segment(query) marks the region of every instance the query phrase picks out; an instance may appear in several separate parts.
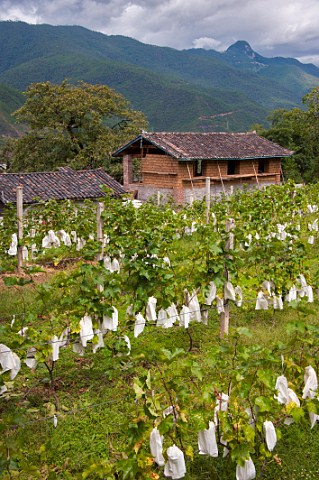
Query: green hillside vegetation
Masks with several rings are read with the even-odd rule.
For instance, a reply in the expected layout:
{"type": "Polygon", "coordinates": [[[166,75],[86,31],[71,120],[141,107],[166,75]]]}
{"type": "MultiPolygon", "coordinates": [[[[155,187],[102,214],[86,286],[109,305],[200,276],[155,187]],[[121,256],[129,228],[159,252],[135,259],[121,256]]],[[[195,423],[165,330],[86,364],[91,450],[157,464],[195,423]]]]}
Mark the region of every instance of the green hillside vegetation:
{"type": "Polygon", "coordinates": [[[301,70],[297,67],[293,66],[288,66],[284,65],[276,66],[271,65],[265,68],[264,68],[262,72],[263,76],[272,79],[277,82],[284,83],[286,87],[293,91],[299,89],[304,95],[311,89],[318,84],[318,80],[311,75],[301,70]]]}
{"type": "Polygon", "coordinates": [[[2,46],[0,54],[0,83],[24,91],[30,83],[48,81],[60,83],[65,79],[74,82],[81,80],[91,83],[101,83],[110,86],[128,98],[135,108],[144,111],[153,130],[196,130],[205,129],[216,130],[226,128],[233,131],[248,130],[252,124],[257,123],[268,126],[267,117],[273,109],[300,106],[302,96],[319,83],[319,69],[313,65],[304,65],[294,59],[273,58],[268,60],[254,52],[246,42],[237,42],[224,53],[195,49],[179,51],[172,48],[148,45],[127,37],[114,35],[110,36],[88,30],[78,26],[29,25],[22,22],[0,22],[0,41],[2,46]],[[235,110],[225,123],[214,121],[203,125],[198,117],[221,114],[235,110]],[[255,60],[267,66],[255,70],[255,60]]]}
{"type": "MultiPolygon", "coordinates": [[[[1,76],[2,81],[22,90],[26,89],[29,84],[39,82],[48,75],[53,83],[61,83],[66,77],[71,82],[75,82],[80,78],[87,82],[105,84],[115,89],[131,101],[133,108],[142,110],[150,121],[151,128],[162,130],[200,130],[201,123],[199,117],[205,115],[212,115],[232,110],[241,111],[239,116],[236,112],[236,117],[232,119],[232,130],[248,129],[255,120],[256,116],[260,119],[268,114],[266,109],[234,91],[224,91],[218,88],[213,95],[211,89],[193,85],[173,76],[159,76],[158,74],[142,68],[129,66],[113,61],[98,60],[90,57],[70,54],[62,54],[34,60],[13,68],[1,76]]],[[[210,127],[215,126],[210,121],[210,127]]]]}
{"type": "Polygon", "coordinates": [[[239,41],[229,47],[225,53],[221,54],[212,50],[196,49],[188,50],[194,55],[210,58],[216,58],[225,62],[230,66],[243,74],[252,74],[254,79],[259,78],[260,80],[267,79],[272,81],[272,85],[276,82],[276,87],[280,86],[280,89],[284,88],[287,94],[287,90],[294,95],[297,93],[302,95],[314,87],[318,85],[319,68],[312,64],[304,64],[293,58],[286,58],[280,57],[268,58],[264,57],[253,51],[248,43],[244,41],[239,41]],[[286,83],[289,75],[291,79],[290,83],[286,83]]]}
{"type": "Polygon", "coordinates": [[[20,126],[14,124],[13,118],[11,114],[14,111],[22,105],[24,101],[24,97],[21,92],[18,91],[5,85],[0,85],[0,136],[15,136],[19,135],[22,130],[20,126]]]}

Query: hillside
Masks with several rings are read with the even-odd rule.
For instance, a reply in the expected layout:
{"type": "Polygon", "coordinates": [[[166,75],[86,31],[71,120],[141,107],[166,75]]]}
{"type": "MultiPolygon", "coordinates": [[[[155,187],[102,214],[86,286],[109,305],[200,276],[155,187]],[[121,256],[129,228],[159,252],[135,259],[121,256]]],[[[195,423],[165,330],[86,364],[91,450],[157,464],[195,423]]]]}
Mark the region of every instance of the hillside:
{"type": "Polygon", "coordinates": [[[66,78],[70,81],[84,80],[90,83],[104,83],[123,94],[131,101],[133,108],[142,110],[146,115],[153,130],[248,130],[253,123],[266,123],[266,117],[274,108],[289,108],[300,105],[301,98],[312,87],[319,84],[319,69],[313,65],[304,65],[294,59],[267,59],[254,52],[246,41],[237,42],[224,53],[219,53],[212,50],[193,49],[180,51],[171,48],[148,45],[127,37],[105,35],[76,26],[29,25],[22,22],[0,22],[0,83],[23,92],[31,82],[49,81],[60,82],[66,78]]]}
{"type": "Polygon", "coordinates": [[[12,88],[5,85],[0,85],[0,137],[9,136],[18,136],[21,130],[19,125],[15,125],[11,113],[21,106],[24,101],[24,97],[22,93],[12,88]]]}

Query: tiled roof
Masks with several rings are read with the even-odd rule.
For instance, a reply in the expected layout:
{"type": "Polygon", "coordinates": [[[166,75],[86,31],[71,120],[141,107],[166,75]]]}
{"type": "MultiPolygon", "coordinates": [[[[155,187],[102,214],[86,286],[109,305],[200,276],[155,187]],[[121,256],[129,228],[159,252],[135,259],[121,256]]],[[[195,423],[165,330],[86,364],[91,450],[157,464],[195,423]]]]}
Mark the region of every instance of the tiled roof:
{"type": "Polygon", "coordinates": [[[215,132],[203,133],[156,132],[144,132],[133,140],[113,153],[113,156],[122,155],[127,148],[143,141],[149,142],[164,151],[169,155],[177,159],[184,160],[188,160],[200,159],[204,160],[211,159],[245,159],[260,158],[283,157],[289,156],[294,153],[258,135],[254,132],[242,133],[215,132]]]}
{"type": "Polygon", "coordinates": [[[103,185],[113,190],[115,196],[126,193],[122,186],[101,168],[90,170],[75,171],[67,167],[61,167],[57,171],[49,172],[17,173],[6,173],[0,174],[0,202],[5,203],[16,202],[16,186],[23,185],[23,202],[26,204],[35,202],[35,199],[46,201],[51,199],[62,200],[66,199],[79,200],[100,198],[105,195],[101,187],[103,185]]]}

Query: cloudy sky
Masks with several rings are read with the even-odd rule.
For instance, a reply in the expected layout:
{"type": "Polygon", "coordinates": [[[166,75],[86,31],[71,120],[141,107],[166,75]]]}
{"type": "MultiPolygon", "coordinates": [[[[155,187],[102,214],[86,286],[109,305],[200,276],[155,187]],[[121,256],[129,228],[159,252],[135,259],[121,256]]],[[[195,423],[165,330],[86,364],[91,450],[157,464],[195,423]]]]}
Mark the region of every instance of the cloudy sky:
{"type": "Polygon", "coordinates": [[[291,56],[305,62],[312,62],[319,65],[319,0],[130,0],[0,0],[0,20],[20,20],[30,23],[58,25],[78,25],[107,34],[119,34],[129,36],[145,43],[182,49],[196,47],[211,48],[222,51],[237,40],[247,40],[254,50],[267,57],[278,56],[291,56]]]}

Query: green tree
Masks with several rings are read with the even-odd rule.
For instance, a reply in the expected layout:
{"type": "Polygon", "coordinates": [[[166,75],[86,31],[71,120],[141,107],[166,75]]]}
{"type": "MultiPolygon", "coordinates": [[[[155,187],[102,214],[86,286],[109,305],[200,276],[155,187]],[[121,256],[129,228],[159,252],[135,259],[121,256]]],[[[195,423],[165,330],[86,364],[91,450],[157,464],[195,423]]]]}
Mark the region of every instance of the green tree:
{"type": "Polygon", "coordinates": [[[12,143],[12,159],[9,167],[9,171],[41,171],[51,170],[61,166],[69,166],[76,169],[94,168],[102,166],[111,174],[119,178],[121,169],[111,157],[111,153],[119,146],[146,127],[147,123],[143,113],[131,109],[128,101],[121,95],[105,85],[93,85],[81,82],[76,85],[70,84],[65,81],[59,85],[55,85],[49,82],[35,83],[30,85],[25,93],[27,97],[25,104],[14,113],[18,122],[26,123],[29,128],[26,134],[12,143]]]}
{"type": "Polygon", "coordinates": [[[304,110],[297,108],[290,110],[281,109],[275,110],[269,118],[271,122],[271,127],[267,130],[259,130],[259,133],[265,137],[281,145],[294,151],[293,157],[285,159],[283,163],[284,172],[286,177],[298,182],[303,181],[309,182],[318,181],[319,175],[319,88],[314,88],[311,92],[303,97],[303,103],[308,108],[304,110]]]}

